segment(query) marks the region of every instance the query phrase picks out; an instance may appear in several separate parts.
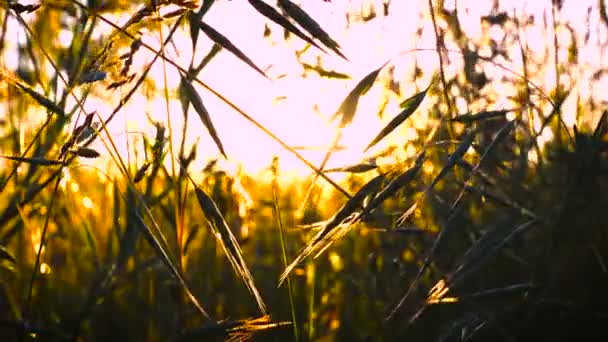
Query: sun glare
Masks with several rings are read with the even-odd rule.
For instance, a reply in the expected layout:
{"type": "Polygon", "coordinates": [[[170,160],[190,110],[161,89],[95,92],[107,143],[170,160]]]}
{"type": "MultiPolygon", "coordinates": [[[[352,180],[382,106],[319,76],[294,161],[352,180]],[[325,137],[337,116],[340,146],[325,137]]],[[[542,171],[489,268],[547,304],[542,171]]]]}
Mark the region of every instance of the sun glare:
{"type": "MultiPolygon", "coordinates": [[[[377,9],[382,8],[382,1],[306,1],[301,4],[341,46],[349,61],[310,48],[297,59],[295,51],[304,49],[305,43],[292,37],[285,41],[282,29],[239,1],[218,1],[204,20],[226,36],[268,74],[268,80],[228,52],[222,50],[198,76],[201,80],[268,129],[314,164],[319,165],[337,132],[337,121],[329,121],[348,93],[364,76],[387,61],[391,61],[366,95],[360,99],[354,121],[344,130],[339,144],[342,149],[333,153],[327,167],[335,167],[356,163],[391,144],[403,144],[415,138],[418,132],[428,126],[429,116],[417,113],[405,124],[368,152],[362,153],[367,144],[399,111],[399,103],[424,87],[438,67],[434,36],[425,2],[392,1],[390,14],[385,16],[378,12],[373,20],[365,22],[356,19],[369,12],[369,5],[373,2],[377,9]],[[326,79],[311,71],[303,77],[304,67],[302,63],[349,75],[349,80],[326,79]],[[399,96],[384,89],[391,66],[394,79],[399,81],[399,96]],[[423,71],[423,76],[414,84],[403,81],[414,69],[414,64],[423,71]],[[270,30],[270,35],[263,39],[265,24],[270,30]],[[378,111],[384,104],[386,109],[380,119],[378,111]],[[417,48],[429,49],[429,51],[411,52],[417,48]],[[351,19],[343,15],[348,9],[351,19]]],[[[108,128],[112,139],[122,156],[132,158],[134,149],[139,157],[143,157],[141,135],[155,134],[149,120],[166,123],[170,117],[174,146],[179,146],[185,122],[177,90],[181,74],[172,66],[159,60],[151,69],[149,92],[135,94],[108,128]],[[168,99],[164,91],[165,83],[168,89],[168,99]]],[[[203,87],[194,85],[210,115],[223,144],[230,163],[243,166],[244,172],[258,175],[269,167],[275,155],[280,159],[282,172],[299,176],[311,175],[311,171],[305,164],[203,87]]],[[[468,0],[455,3],[464,33],[475,40],[503,39],[505,30],[467,18],[478,18],[490,12],[493,3],[468,0]]],[[[186,147],[198,142],[197,166],[202,167],[208,160],[219,156],[219,150],[192,106],[187,113],[186,147]]],[[[188,30],[180,29],[165,51],[167,57],[185,68],[190,62],[191,43],[188,30]]],[[[496,9],[533,17],[538,22],[548,8],[544,3],[520,0],[502,4],[496,9]]],[[[535,24],[520,28],[521,40],[528,47],[547,46],[546,36],[551,35],[552,27],[535,24]]],[[[117,104],[115,99],[100,96],[89,96],[83,107],[89,112],[96,111],[103,117],[107,117],[117,104]]],[[[141,39],[157,49],[168,33],[168,27],[158,24],[162,30],[145,31],[141,39]]],[[[565,2],[562,12],[577,16],[568,19],[575,26],[582,25],[586,7],[565,2]]],[[[492,95],[496,104],[507,106],[506,96],[514,92],[503,83],[495,82],[492,95]]],[[[580,47],[579,58],[581,65],[601,65],[601,55],[580,47]]],[[[575,122],[576,102],[573,96],[564,103],[564,119],[569,125],[575,122]]],[[[153,58],[153,53],[144,51],[133,58],[133,69],[143,70],[153,58]]],[[[194,59],[199,61],[212,47],[211,41],[201,33],[194,59]]],[[[513,60],[504,63],[516,71],[521,70],[521,57],[515,43],[509,53],[513,60]]],[[[463,58],[451,53],[446,72],[456,72],[463,67],[463,58]]],[[[480,66],[493,79],[507,74],[504,70],[486,63],[480,66]]],[[[570,43],[570,33],[564,26],[557,30],[558,43],[564,46],[570,43]]],[[[460,94],[454,94],[458,113],[464,113],[472,110],[460,94]]],[[[556,81],[555,73],[550,68],[541,77],[549,89],[556,81]]],[[[61,31],[58,44],[65,46],[73,38],[71,32],[61,31]]],[[[579,91],[602,100],[607,96],[592,88],[579,91]]],[[[121,24],[128,20],[129,14],[122,13],[108,18],[121,24]]],[[[21,40],[27,35],[9,24],[9,33],[21,40]]],[[[574,81],[584,84],[590,76],[583,69],[582,76],[574,81]]],[[[9,58],[3,62],[10,68],[20,62],[9,58]]],[[[459,50],[457,44],[448,39],[448,50],[459,50]]],[[[480,53],[490,55],[491,49],[482,46],[480,53]]],[[[105,153],[102,164],[113,163],[105,153]]],[[[118,88],[122,98],[128,88],[118,88]]],[[[428,108],[424,102],[418,112],[424,112],[428,108]]],[[[68,96],[68,105],[74,104],[74,99],[68,96]]],[[[568,58],[567,54],[558,56],[562,60],[568,58]]],[[[104,149],[99,140],[96,147],[104,149]]]]}

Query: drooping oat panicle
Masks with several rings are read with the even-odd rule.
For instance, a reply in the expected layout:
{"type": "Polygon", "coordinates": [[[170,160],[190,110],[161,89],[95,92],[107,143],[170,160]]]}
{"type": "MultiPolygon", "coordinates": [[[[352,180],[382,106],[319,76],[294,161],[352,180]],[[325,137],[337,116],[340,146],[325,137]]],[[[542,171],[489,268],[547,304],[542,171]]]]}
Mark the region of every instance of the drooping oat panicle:
{"type": "Polygon", "coordinates": [[[84,147],[82,147],[76,149],[72,151],[72,153],[81,157],[88,158],[98,158],[100,155],[100,153],[93,149],[84,147]]]}
{"type": "Polygon", "coordinates": [[[301,64],[305,71],[311,71],[316,73],[320,76],[324,78],[335,79],[340,79],[347,80],[352,77],[344,73],[338,71],[325,69],[320,64],[314,65],[302,62],[301,64]]]}
{"type": "MultiPolygon", "coordinates": [[[[360,209],[365,198],[378,190],[386,175],[382,174],[375,177],[367,183],[340,208],[323,226],[320,230],[306,245],[290,265],[286,267],[279,280],[279,287],[294,268],[314,252],[325,250],[336,239],[326,239],[331,234],[336,234],[335,229],[359,209],[360,209]]],[[[346,228],[340,236],[347,232],[346,228]]]]}
{"type": "Polygon", "coordinates": [[[270,315],[266,315],[261,317],[252,319],[230,320],[224,320],[216,322],[205,322],[203,325],[181,334],[176,341],[181,342],[197,340],[213,340],[220,339],[231,342],[242,341],[249,341],[256,332],[279,327],[291,325],[291,322],[272,322],[270,315]]]}
{"type": "Polygon", "coordinates": [[[249,3],[261,14],[285,29],[286,30],[319,49],[325,53],[326,51],[294,25],[287,19],[271,6],[270,6],[261,0],[248,0],[249,3]]]}
{"type": "Polygon", "coordinates": [[[348,61],[348,58],[340,51],[340,47],[338,43],[330,37],[328,33],[322,29],[320,25],[302,9],[291,1],[289,0],[278,0],[278,5],[293,19],[303,28],[311,34],[315,38],[320,41],[339,56],[348,61]]]}
{"type": "Polygon", "coordinates": [[[485,264],[513,238],[526,231],[538,221],[533,219],[513,228],[510,224],[511,220],[504,220],[493,226],[482,235],[469,249],[455,268],[446,275],[445,280],[449,288],[453,288],[461,283],[465,277],[479,269],[485,264]]]}
{"type": "MultiPolygon", "coordinates": [[[[476,130],[471,130],[462,140],[456,149],[449,157],[446,163],[442,168],[439,173],[432,181],[430,185],[424,190],[423,196],[429,193],[434,187],[457,163],[461,159],[471,146],[474,141],[476,134],[476,130]]],[[[415,208],[418,204],[421,199],[420,197],[408,210],[407,209],[404,213],[397,221],[398,225],[402,225],[413,212],[415,208]]]]}
{"type": "Polygon", "coordinates": [[[255,299],[261,312],[265,315],[267,311],[265,304],[255,285],[254,280],[243,258],[241,249],[236,239],[218,208],[214,201],[201,189],[195,185],[195,192],[200,206],[204,213],[215,236],[220,243],[226,255],[235,271],[243,280],[246,286],[255,299]]]}
{"type": "Polygon", "coordinates": [[[368,214],[379,206],[387,199],[394,195],[398,190],[415,180],[421,168],[423,163],[426,159],[426,152],[421,152],[413,166],[402,173],[394,179],[379,192],[364,209],[361,213],[360,217],[362,219],[368,214]]]}
{"type": "MultiPolygon", "coordinates": [[[[420,281],[424,273],[428,268],[434,259],[436,250],[439,245],[442,241],[447,232],[452,230],[452,223],[456,217],[458,217],[462,212],[462,208],[458,208],[451,212],[442,230],[440,230],[424,260],[423,264],[418,271],[414,279],[410,283],[407,290],[398,303],[391,311],[388,315],[386,319],[391,320],[402,307],[410,296],[413,290],[417,288],[420,281]]],[[[421,309],[416,313],[415,317],[421,313],[421,309]]]]}
{"type": "Polygon", "coordinates": [[[430,290],[424,303],[409,320],[410,324],[417,320],[428,305],[432,304],[449,303],[453,303],[465,299],[471,299],[471,298],[521,290],[520,286],[513,288],[505,288],[488,290],[469,295],[456,297],[446,297],[446,295],[461,283],[465,277],[481,268],[486,263],[512,239],[526,231],[538,221],[533,219],[522,224],[514,228],[503,224],[499,224],[491,229],[480,238],[466,253],[463,259],[454,270],[450,272],[439,280],[430,290]]]}
{"type": "MultiPolygon", "coordinates": [[[[509,121],[498,131],[490,143],[485,150],[481,157],[479,161],[471,171],[468,176],[464,183],[465,183],[475,174],[487,157],[491,155],[498,143],[504,139],[509,134],[511,130],[514,126],[514,121],[509,121]]],[[[463,188],[453,203],[452,208],[456,206],[462,197],[466,189],[463,188]]]]}

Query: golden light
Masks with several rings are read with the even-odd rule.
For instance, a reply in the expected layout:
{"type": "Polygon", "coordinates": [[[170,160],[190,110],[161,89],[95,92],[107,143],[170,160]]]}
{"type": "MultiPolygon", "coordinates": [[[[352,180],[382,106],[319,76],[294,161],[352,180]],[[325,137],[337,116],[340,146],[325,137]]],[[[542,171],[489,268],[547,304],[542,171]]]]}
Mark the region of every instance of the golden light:
{"type": "Polygon", "coordinates": [[[337,272],[341,271],[343,269],[344,265],[342,259],[339,254],[333,251],[329,253],[329,260],[333,270],[337,272]]]}
{"type": "Polygon", "coordinates": [[[86,209],[90,209],[94,208],[94,204],[92,200],[87,196],[83,196],[82,199],[82,204],[86,209]]]}
{"type": "MultiPolygon", "coordinates": [[[[313,48],[302,54],[299,62],[293,51],[302,49],[306,44],[295,38],[284,41],[283,30],[239,1],[217,1],[205,18],[206,22],[227,37],[268,74],[270,80],[262,77],[228,52],[221,51],[199,75],[200,79],[292,146],[327,146],[336,134],[336,124],[328,121],[347,94],[362,77],[389,59],[403,99],[385,90],[383,85],[387,74],[384,70],[376,83],[360,101],[355,119],[345,130],[341,144],[347,149],[333,154],[328,165],[332,167],[355,163],[390,143],[401,144],[415,137],[416,131],[428,127],[427,104],[423,103],[418,113],[367,154],[362,149],[397,112],[399,102],[419,89],[438,68],[434,31],[429,27],[430,17],[426,2],[399,1],[391,3],[389,16],[379,15],[368,23],[335,14],[350,11],[351,16],[358,16],[373,3],[379,9],[383,4],[379,1],[355,0],[347,2],[299,1],[300,6],[313,16],[332,37],[339,42],[350,63],[334,55],[325,55],[313,48]],[[316,65],[318,57],[323,68],[350,75],[350,80],[326,79],[313,72],[301,77],[304,68],[300,62],[316,65]],[[416,87],[404,79],[413,71],[414,62],[424,73],[416,87]],[[388,98],[387,110],[382,119],[377,116],[379,105],[388,98]],[[262,39],[265,23],[271,29],[271,35],[262,39]],[[241,13],[237,20],[224,20],[235,13],[241,13]],[[424,48],[430,51],[411,52],[413,48],[424,48]],[[421,26],[420,36],[414,34],[421,26]]],[[[304,176],[310,175],[312,170],[205,89],[195,85],[225,146],[229,161],[243,165],[245,173],[258,174],[269,166],[274,155],[280,158],[283,172],[304,176]]],[[[108,127],[112,138],[123,157],[140,147],[133,144],[135,132],[152,133],[145,114],[165,124],[170,116],[175,146],[179,143],[184,122],[181,105],[176,91],[181,75],[172,67],[159,61],[153,66],[150,75],[155,91],[134,95],[116,120],[108,127]],[[169,98],[164,97],[164,83],[167,83],[169,98]]],[[[490,39],[500,41],[505,35],[504,28],[470,19],[484,16],[492,10],[493,3],[465,0],[456,3],[446,2],[446,9],[456,5],[462,29],[471,39],[489,43],[490,39]]],[[[218,155],[218,150],[194,111],[190,108],[186,139],[187,146],[200,139],[197,163],[199,167],[218,155]]],[[[174,44],[165,48],[166,56],[183,67],[189,65],[191,45],[187,30],[179,30],[175,35],[174,44]]],[[[500,4],[496,10],[539,18],[550,9],[546,3],[516,0],[500,4]]],[[[114,93],[106,92],[103,98],[90,95],[84,105],[88,112],[95,110],[107,117],[128,88],[120,88],[114,93]]],[[[547,36],[553,35],[551,24],[547,29],[538,23],[520,28],[520,38],[527,47],[548,46],[547,36]]],[[[601,55],[582,45],[578,53],[581,77],[572,80],[584,85],[591,76],[584,66],[603,66],[601,55]]],[[[586,6],[565,2],[561,14],[575,30],[584,24],[586,6]]],[[[492,101],[507,106],[506,96],[513,91],[502,82],[495,82],[492,101]]],[[[511,61],[501,61],[521,74],[522,62],[518,44],[514,44],[508,51],[511,61]]],[[[552,67],[548,67],[538,76],[544,89],[551,89],[557,81],[552,67]]],[[[133,69],[142,70],[154,56],[151,52],[142,51],[133,58],[133,69]]],[[[199,61],[209,50],[212,42],[201,33],[194,59],[199,61]]],[[[450,75],[463,67],[463,57],[449,52],[450,60],[445,71],[450,75]]],[[[9,49],[26,39],[26,34],[9,23],[7,35],[17,37],[14,42],[8,41],[9,49]]],[[[144,31],[142,40],[157,49],[160,45],[159,30],[144,31]]],[[[494,80],[509,73],[488,63],[478,65],[494,80]]],[[[302,151],[302,155],[318,166],[326,151],[322,149],[315,151],[302,151]]],[[[561,47],[570,43],[570,32],[562,27],[555,32],[561,47]]],[[[575,122],[570,98],[564,105],[564,119],[569,125],[575,122]]],[[[456,93],[455,104],[458,112],[469,111],[465,99],[456,93]]],[[[581,88],[580,93],[584,96],[606,97],[598,89],[581,88]]],[[[125,24],[131,13],[106,16],[119,24],[125,24]]],[[[65,45],[73,38],[67,30],[60,31],[58,44],[65,45]]],[[[3,64],[11,70],[19,64],[7,54],[3,64]]],[[[480,54],[491,54],[488,44],[480,44],[480,54]]],[[[453,40],[447,39],[447,49],[460,50],[453,40]]],[[[103,25],[94,35],[110,32],[110,27],[103,25]]],[[[168,32],[167,24],[159,24],[164,38],[168,32]]],[[[412,148],[406,147],[405,156],[413,155],[412,148]]],[[[598,18],[591,18],[590,25],[597,24],[598,18]]],[[[68,96],[68,106],[75,104],[73,99],[68,96]]],[[[568,55],[558,55],[559,60],[566,60],[568,55]]]]}
{"type": "Polygon", "coordinates": [[[40,273],[43,275],[47,275],[51,273],[51,267],[46,263],[42,263],[40,266],[40,273]]]}

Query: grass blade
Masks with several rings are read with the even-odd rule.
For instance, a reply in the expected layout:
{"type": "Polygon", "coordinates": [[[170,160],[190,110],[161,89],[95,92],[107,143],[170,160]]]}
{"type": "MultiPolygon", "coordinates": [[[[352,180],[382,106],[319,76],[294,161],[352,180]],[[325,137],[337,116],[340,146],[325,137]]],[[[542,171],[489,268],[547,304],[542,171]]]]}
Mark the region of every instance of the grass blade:
{"type": "Polygon", "coordinates": [[[73,151],[74,154],[85,158],[98,158],[100,155],[100,153],[95,150],[90,148],[83,147],[82,148],[78,148],[78,149],[73,151]]]}
{"type": "Polygon", "coordinates": [[[7,260],[14,264],[18,263],[17,262],[17,260],[9,250],[4,246],[0,245],[0,260],[7,260]]]}
{"type": "MultiPolygon", "coordinates": [[[[287,267],[287,250],[285,238],[283,221],[281,215],[281,210],[279,202],[279,187],[277,177],[278,179],[278,157],[273,158],[272,170],[273,174],[272,191],[274,208],[274,212],[279,230],[279,235],[281,250],[282,261],[283,267],[287,267]]],[[[296,342],[300,342],[299,331],[296,309],[292,284],[290,279],[287,278],[288,293],[289,297],[291,316],[293,324],[294,338],[296,342]]]]}
{"type": "Polygon", "coordinates": [[[243,280],[249,291],[255,298],[259,308],[263,314],[267,313],[266,307],[256,287],[252,276],[242,256],[242,252],[238,243],[225,220],[214,201],[201,189],[195,185],[195,190],[198,201],[209,222],[216,237],[220,242],[227,256],[235,271],[243,280]]]}
{"type": "Polygon", "coordinates": [[[465,136],[455,151],[449,156],[448,160],[437,176],[433,180],[429,186],[425,190],[423,196],[416,201],[397,221],[398,225],[402,225],[413,211],[423,197],[430,192],[434,187],[461,159],[468,150],[472,144],[476,135],[476,131],[472,130],[465,136]]]}
{"type": "Polygon", "coordinates": [[[159,241],[154,235],[149,227],[148,227],[139,213],[135,211],[134,214],[135,222],[140,231],[168,269],[177,280],[189,299],[202,315],[209,319],[210,317],[201,305],[192,292],[187,284],[187,283],[177,268],[170,259],[168,253],[164,250],[159,241]]]}
{"type": "Polygon", "coordinates": [[[389,122],[364,150],[364,152],[370,148],[375,145],[393,131],[397,127],[413,114],[420,105],[425,97],[429,89],[433,82],[431,82],[427,88],[423,91],[416,94],[402,102],[400,106],[403,110],[389,122]]]}
{"type": "Polygon", "coordinates": [[[367,196],[377,191],[386,176],[382,174],[372,179],[367,183],[340,208],[332,218],[328,220],[313,239],[309,241],[292,263],[286,268],[280,277],[279,282],[279,287],[294,268],[314,252],[318,251],[316,257],[332,244],[335,239],[343,235],[347,230],[349,225],[340,233],[336,233],[336,228],[350,217],[355,211],[361,207],[362,203],[367,196]]]}
{"type": "Polygon", "coordinates": [[[192,105],[198,114],[201,120],[207,129],[213,140],[223,156],[227,159],[227,157],[222,143],[214,126],[209,113],[205,107],[203,103],[201,98],[194,87],[188,79],[182,74],[181,83],[181,89],[192,105]]]}
{"type": "Polygon", "coordinates": [[[248,57],[239,49],[228,39],[216,30],[204,22],[205,21],[199,20],[199,28],[212,40],[233,54],[256,71],[262,75],[267,78],[266,74],[258,67],[254,64],[250,58],[248,57]]]}
{"type": "Polygon", "coordinates": [[[514,111],[516,109],[506,109],[504,110],[483,111],[478,113],[473,114],[469,113],[461,115],[459,115],[454,118],[450,119],[450,121],[455,122],[460,122],[465,124],[469,124],[478,121],[504,117],[510,112],[514,111]]]}
{"type": "Polygon", "coordinates": [[[336,118],[342,113],[342,119],[340,127],[343,128],[352,122],[358,105],[359,98],[367,92],[372,86],[381,70],[390,62],[386,61],[382,66],[365,76],[350,92],[344,100],[334,115],[332,120],[336,118]]]}
{"type": "Polygon", "coordinates": [[[348,60],[340,50],[339,44],[328,35],[317,22],[298,6],[289,0],[278,0],[279,6],[293,19],[303,28],[311,34],[315,38],[320,41],[338,55],[348,61],[348,60]]]}
{"type": "Polygon", "coordinates": [[[374,160],[369,162],[365,162],[353,165],[346,166],[338,168],[329,169],[325,171],[326,173],[335,172],[361,173],[364,173],[372,170],[377,169],[378,165],[377,165],[374,160]]]}
{"type": "Polygon", "coordinates": [[[314,46],[325,53],[327,52],[322,48],[315,42],[311,38],[307,36],[299,29],[272,7],[260,0],[248,0],[251,5],[261,14],[272,21],[291,33],[297,36],[303,40],[314,46]]]}
{"type": "Polygon", "coordinates": [[[54,113],[64,118],[66,115],[62,108],[49,99],[43,95],[39,93],[30,86],[26,84],[22,81],[18,79],[13,77],[4,69],[0,69],[0,75],[4,77],[7,81],[20,89],[29,95],[41,105],[49,111],[54,113]]]}
{"type": "Polygon", "coordinates": [[[361,214],[361,218],[363,218],[369,213],[375,209],[380,205],[387,199],[392,196],[401,188],[413,181],[418,174],[426,157],[424,150],[416,160],[415,165],[405,171],[397,177],[391,181],[388,185],[381,190],[379,194],[375,196],[371,202],[366,206],[364,210],[361,214]]]}
{"type": "Polygon", "coordinates": [[[536,219],[532,219],[514,228],[499,224],[493,227],[484,234],[464,255],[463,260],[455,270],[449,273],[446,278],[447,286],[452,288],[458,285],[468,275],[474,272],[483,266],[492,257],[510,241],[516,236],[526,231],[529,227],[538,222],[536,219]]]}
{"type": "Polygon", "coordinates": [[[64,165],[64,161],[58,160],[49,159],[34,157],[33,158],[14,156],[8,156],[0,155],[0,158],[3,158],[19,162],[23,162],[32,164],[37,165],[45,166],[60,165],[64,165]]]}

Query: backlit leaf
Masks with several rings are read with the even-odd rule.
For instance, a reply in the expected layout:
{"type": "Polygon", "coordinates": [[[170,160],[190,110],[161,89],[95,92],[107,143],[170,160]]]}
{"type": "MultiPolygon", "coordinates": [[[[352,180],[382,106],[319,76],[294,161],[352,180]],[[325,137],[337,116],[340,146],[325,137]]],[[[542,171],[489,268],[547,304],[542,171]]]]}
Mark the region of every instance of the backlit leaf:
{"type": "Polygon", "coordinates": [[[4,246],[0,245],[0,260],[7,260],[14,264],[16,264],[17,260],[16,259],[10,251],[4,246]]]}
{"type": "Polygon", "coordinates": [[[241,277],[252,295],[253,295],[262,313],[266,314],[266,307],[256,287],[252,276],[243,258],[241,249],[237,241],[213,199],[197,186],[195,186],[195,192],[199,203],[206,217],[209,222],[214,234],[219,241],[236,273],[241,277]]]}
{"type": "Polygon", "coordinates": [[[344,127],[351,123],[355,115],[358,104],[359,98],[366,93],[372,86],[381,70],[388,64],[388,61],[377,69],[373,71],[363,78],[349,93],[333,116],[332,120],[337,118],[342,113],[342,118],[340,127],[344,127]]]}
{"type": "Polygon", "coordinates": [[[198,24],[200,29],[213,41],[229,51],[259,73],[265,77],[267,77],[265,73],[261,69],[255,65],[249,57],[248,57],[229,40],[224,36],[213,28],[201,20],[198,24]]]}
{"type": "Polygon", "coordinates": [[[430,87],[430,85],[424,90],[416,94],[402,102],[400,106],[404,109],[388,123],[366,148],[365,151],[375,145],[389,134],[396,128],[400,125],[415,112],[422,102],[428,91],[430,87]]]}
{"type": "Polygon", "coordinates": [[[248,0],[251,5],[261,14],[282,27],[286,30],[294,34],[303,40],[316,47],[324,52],[326,51],[322,48],[309,37],[307,36],[299,29],[272,7],[260,0],[248,0]]]}
{"type": "Polygon", "coordinates": [[[349,60],[341,53],[339,44],[326,33],[317,22],[298,6],[289,0],[278,0],[278,5],[293,19],[303,28],[311,34],[315,38],[320,41],[338,55],[346,60],[349,60]]]}
{"type": "Polygon", "coordinates": [[[286,267],[279,280],[279,287],[295,267],[313,253],[316,253],[315,258],[325,250],[337,239],[345,234],[351,225],[347,222],[344,229],[336,229],[346,221],[359,209],[360,209],[365,198],[378,190],[386,175],[381,174],[368,182],[350,199],[328,220],[325,223],[318,233],[306,245],[290,265],[286,267]]]}
{"type": "Polygon", "coordinates": [[[64,163],[63,161],[59,160],[54,160],[42,158],[33,157],[33,158],[14,156],[0,156],[2,158],[3,158],[19,162],[23,162],[32,164],[37,165],[47,166],[56,165],[63,165],[64,163]]]}
{"type": "Polygon", "coordinates": [[[215,128],[212,121],[209,113],[206,109],[201,98],[191,83],[184,75],[182,75],[181,82],[181,86],[185,96],[186,96],[198,114],[201,120],[207,129],[209,133],[214,141],[216,145],[224,157],[227,158],[223,145],[215,128]]]}

